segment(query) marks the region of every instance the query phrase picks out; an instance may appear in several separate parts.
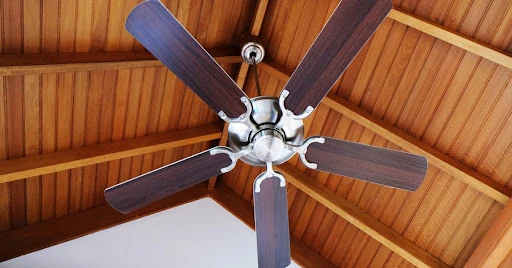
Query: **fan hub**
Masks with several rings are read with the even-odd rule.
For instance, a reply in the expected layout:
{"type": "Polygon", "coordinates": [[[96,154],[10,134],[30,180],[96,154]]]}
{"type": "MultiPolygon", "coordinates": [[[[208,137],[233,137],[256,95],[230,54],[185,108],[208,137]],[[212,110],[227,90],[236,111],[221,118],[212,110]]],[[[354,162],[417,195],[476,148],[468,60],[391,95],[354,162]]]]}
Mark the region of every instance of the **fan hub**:
{"type": "Polygon", "coordinates": [[[285,150],[285,145],[283,136],[275,129],[264,129],[256,134],[254,138],[253,145],[253,151],[255,155],[260,161],[265,162],[273,162],[279,159],[285,150]]]}
{"type": "Polygon", "coordinates": [[[244,162],[254,166],[265,166],[267,162],[272,162],[273,165],[278,165],[285,162],[293,156],[295,152],[287,148],[286,144],[298,146],[301,145],[304,138],[304,130],[302,120],[291,119],[286,115],[281,112],[277,98],[264,96],[251,99],[252,107],[252,112],[250,116],[250,123],[230,123],[228,129],[228,145],[236,152],[248,147],[253,149],[251,153],[240,158],[244,162]],[[275,125],[279,122],[279,126],[275,125]]]}

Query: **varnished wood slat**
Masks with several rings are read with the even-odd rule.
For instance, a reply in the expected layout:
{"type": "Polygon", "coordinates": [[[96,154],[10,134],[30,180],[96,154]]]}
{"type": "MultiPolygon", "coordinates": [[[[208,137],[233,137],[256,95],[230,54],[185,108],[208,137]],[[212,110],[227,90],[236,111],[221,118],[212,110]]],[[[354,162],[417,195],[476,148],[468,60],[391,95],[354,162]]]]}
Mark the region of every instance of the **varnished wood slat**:
{"type": "MultiPolygon", "coordinates": [[[[40,75],[26,75],[24,78],[24,102],[23,106],[24,110],[24,146],[25,156],[29,156],[39,154],[41,149],[40,138],[41,132],[41,128],[39,124],[41,108],[40,105],[40,90],[33,90],[40,87],[40,75]]],[[[27,208],[27,224],[29,225],[39,222],[41,217],[41,181],[39,176],[26,179],[26,196],[27,200],[26,204],[27,208]]]]}
{"type": "Polygon", "coordinates": [[[288,90],[289,94],[284,103],[285,107],[297,115],[304,113],[309,106],[316,108],[331,88],[384,19],[392,7],[390,0],[375,0],[369,1],[345,0],[340,2],[336,9],[301,62],[297,67],[283,90],[288,90]]]}
{"type": "Polygon", "coordinates": [[[227,154],[220,154],[212,155],[208,150],[155,170],[106,189],[105,194],[106,200],[112,207],[121,212],[126,214],[180,191],[200,183],[213,176],[217,176],[222,173],[221,169],[229,166],[233,162],[227,154]]]}
{"type": "Polygon", "coordinates": [[[269,0],[258,0],[257,4],[256,5],[255,12],[252,19],[250,31],[251,35],[258,36],[260,33],[264,18],[265,18],[266,11],[268,6],[269,0]]]}
{"type": "MultiPolygon", "coordinates": [[[[58,86],[57,90],[58,94],[57,103],[57,150],[68,150],[71,146],[71,132],[72,128],[70,127],[72,122],[73,107],[74,73],[60,73],[58,76],[58,86]]],[[[67,170],[56,173],[56,218],[68,214],[69,208],[69,202],[70,176],[70,172],[67,170]]]]}
{"type": "Polygon", "coordinates": [[[51,153],[9,160],[0,161],[0,183],[18,180],[23,178],[36,176],[75,168],[133,156],[197,143],[219,139],[222,134],[218,125],[210,125],[202,127],[190,129],[178,130],[167,133],[152,135],[103,144],[97,144],[79,148],[51,153]]]}
{"type": "Polygon", "coordinates": [[[32,252],[64,242],[130,221],[173,207],[200,199],[207,196],[208,193],[206,185],[201,184],[175,194],[160,201],[150,205],[136,212],[128,214],[122,214],[116,211],[106,204],[66,216],[6,232],[0,233],[0,262],[32,252]]]}
{"type": "MultiPolygon", "coordinates": [[[[6,112],[7,109],[6,104],[6,95],[4,83],[4,78],[0,78],[0,160],[4,160],[7,159],[7,155],[8,153],[6,131],[5,131],[7,123],[6,112]]],[[[7,183],[0,184],[0,215],[3,215],[0,218],[0,232],[6,231],[10,229],[10,203],[9,188],[7,183]]]]}
{"type": "MultiPolygon", "coordinates": [[[[77,72],[126,69],[136,68],[157,67],[163,66],[163,64],[147,51],[145,52],[104,52],[82,53],[37,54],[7,55],[0,55],[0,76],[7,76],[33,74],[53,73],[64,72],[77,72]]],[[[237,49],[227,48],[229,49],[211,49],[207,50],[218,63],[240,63],[242,60],[237,49]]]]}
{"type": "MultiPolygon", "coordinates": [[[[15,158],[22,157],[24,153],[23,128],[23,77],[19,76],[9,77],[5,79],[6,99],[6,108],[7,123],[6,128],[8,158],[15,158]]],[[[26,181],[22,180],[23,181],[14,181],[9,183],[10,207],[11,228],[18,228],[26,225],[26,181]]]]}
{"type": "Polygon", "coordinates": [[[276,167],[277,170],[283,173],[287,181],[331,210],[359,229],[395,252],[410,262],[419,267],[449,267],[447,265],[407,239],[368,214],[364,211],[331,191],[311,177],[301,172],[294,167],[288,164],[284,164],[276,167]]]}
{"type": "Polygon", "coordinates": [[[512,250],[512,202],[509,201],[499,216],[495,220],[482,240],[467,262],[464,267],[498,267],[505,260],[507,256],[512,250]]]}
{"type": "Polygon", "coordinates": [[[501,51],[489,45],[450,29],[414,15],[400,9],[393,9],[388,15],[388,17],[433,36],[444,41],[487,59],[502,65],[512,70],[512,55],[504,51],[501,51]]]}
{"type": "MultiPolygon", "coordinates": [[[[330,95],[323,99],[322,103],[335,110],[347,117],[394,143],[404,149],[412,153],[426,156],[429,163],[441,169],[451,175],[461,180],[502,204],[506,204],[512,195],[512,190],[505,187],[464,164],[442,153],[402,131],[390,124],[382,120],[375,118],[369,113],[340,97],[334,95],[330,95]]],[[[282,67],[272,62],[263,62],[260,66],[271,74],[275,75],[281,79],[289,78],[289,73],[284,71],[282,67]]]]}
{"type": "MultiPolygon", "coordinates": [[[[219,183],[217,187],[211,191],[211,197],[218,203],[251,228],[255,229],[254,213],[254,209],[251,203],[244,200],[235,193],[227,186],[223,183],[219,183]]],[[[290,234],[291,257],[295,262],[304,267],[334,268],[335,266],[296,237],[290,234]]]]}
{"type": "MultiPolygon", "coordinates": [[[[289,228],[287,208],[287,195],[286,186],[281,187],[279,177],[267,177],[261,183],[259,192],[254,191],[255,228],[256,230],[258,254],[258,266],[262,268],[267,267],[287,267],[290,263],[290,247],[289,228]]],[[[258,178],[266,175],[264,172],[258,178]]],[[[255,180],[255,188],[258,181],[259,180],[255,180]]]]}

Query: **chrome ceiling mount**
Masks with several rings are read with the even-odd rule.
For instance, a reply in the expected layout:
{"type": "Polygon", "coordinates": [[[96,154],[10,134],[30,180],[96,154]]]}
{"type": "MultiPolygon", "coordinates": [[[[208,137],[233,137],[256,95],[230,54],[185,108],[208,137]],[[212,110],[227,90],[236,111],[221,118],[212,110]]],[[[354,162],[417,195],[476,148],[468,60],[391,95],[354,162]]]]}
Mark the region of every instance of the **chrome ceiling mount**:
{"type": "Polygon", "coordinates": [[[241,55],[243,60],[248,64],[256,64],[260,63],[263,59],[265,55],[265,51],[263,47],[259,43],[255,42],[249,42],[242,46],[241,51],[241,55]]]}

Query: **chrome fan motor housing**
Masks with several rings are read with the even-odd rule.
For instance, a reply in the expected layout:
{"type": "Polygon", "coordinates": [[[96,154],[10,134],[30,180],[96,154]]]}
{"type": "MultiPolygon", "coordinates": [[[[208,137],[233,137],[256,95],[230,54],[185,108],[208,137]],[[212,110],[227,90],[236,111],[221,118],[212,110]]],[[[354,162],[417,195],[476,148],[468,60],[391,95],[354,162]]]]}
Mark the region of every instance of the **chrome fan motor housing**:
{"type": "Polygon", "coordinates": [[[251,148],[252,152],[240,158],[245,163],[255,166],[265,166],[267,162],[272,162],[273,165],[278,165],[290,159],[296,153],[286,145],[300,146],[304,139],[304,128],[302,120],[292,119],[282,113],[278,103],[278,99],[274,97],[263,96],[251,99],[252,109],[250,124],[236,123],[230,123],[228,129],[228,145],[236,152],[244,149],[251,148]]]}

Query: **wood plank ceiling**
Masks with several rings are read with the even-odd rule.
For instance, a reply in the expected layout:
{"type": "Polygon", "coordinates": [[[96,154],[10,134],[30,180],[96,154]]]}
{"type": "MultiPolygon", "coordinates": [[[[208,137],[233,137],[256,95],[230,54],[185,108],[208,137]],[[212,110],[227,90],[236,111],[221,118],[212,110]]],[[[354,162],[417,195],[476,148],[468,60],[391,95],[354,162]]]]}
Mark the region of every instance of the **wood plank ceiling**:
{"type": "MultiPolygon", "coordinates": [[[[329,93],[344,99],[419,140],[508,188],[512,188],[512,70],[394,20],[388,17],[329,93]]],[[[0,160],[17,158],[182,129],[221,123],[212,110],[163,67],[4,76],[0,85],[0,160]]],[[[325,186],[446,264],[458,268],[465,264],[503,208],[503,204],[454,177],[439,167],[430,165],[426,180],[417,192],[411,193],[306,169],[295,156],[290,163],[325,186]]],[[[123,29],[124,21],[129,11],[140,1],[66,0],[14,0],[0,2],[1,30],[0,48],[3,55],[14,54],[138,51],[145,50],[123,29]]],[[[116,160],[0,184],[0,231],[8,231],[104,204],[103,191],[106,187],[215,145],[218,141],[205,142],[116,160]]],[[[291,184],[288,185],[290,232],[338,267],[408,267],[412,264],[291,184]]],[[[508,0],[392,0],[395,7],[479,41],[499,51],[512,52],[512,2],[508,0]]],[[[293,71],[340,0],[269,0],[260,34],[267,52],[266,61],[286,73],[293,71]]],[[[238,35],[249,28],[251,15],[257,1],[241,0],[174,0],[162,1],[207,49],[236,47],[238,35]]],[[[307,135],[323,135],[396,149],[401,148],[326,105],[322,104],[305,122],[307,135]]],[[[246,201],[252,201],[252,181],[263,170],[239,163],[233,172],[221,176],[220,180],[246,201]]],[[[259,74],[264,95],[277,96],[287,81],[262,67],[259,74]]],[[[248,75],[244,89],[250,97],[255,96],[255,80],[248,75]]],[[[234,78],[241,64],[225,63],[221,65],[234,78]]]]}
{"type": "MultiPolygon", "coordinates": [[[[101,71],[41,74],[3,77],[0,89],[0,159],[9,159],[136,137],[211,124],[221,121],[216,114],[171,73],[162,67],[101,71]]],[[[2,54],[10,54],[139,51],[145,50],[124,28],[124,22],[128,14],[139,1],[58,1],[2,1],[2,54]]],[[[5,231],[72,213],[106,203],[102,193],[106,187],[211,147],[215,143],[205,142],[199,144],[97,164],[0,185],[0,230],[5,231]]],[[[252,5],[252,1],[163,1],[166,5],[198,40],[207,48],[232,47],[238,35],[247,27],[252,5]]],[[[237,64],[221,64],[232,77],[236,72],[237,64]]]]}

